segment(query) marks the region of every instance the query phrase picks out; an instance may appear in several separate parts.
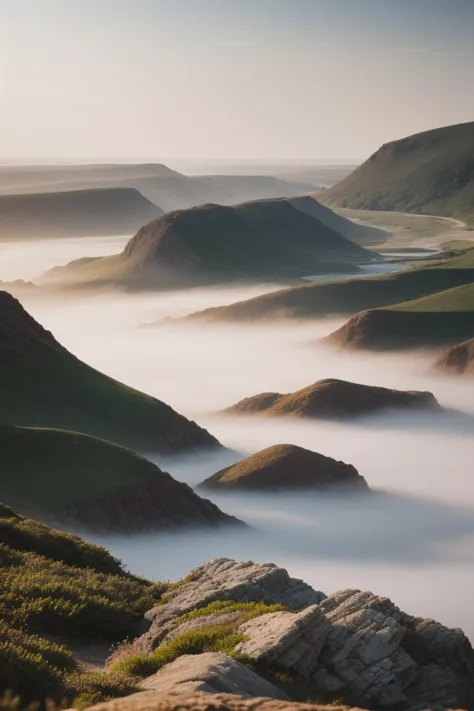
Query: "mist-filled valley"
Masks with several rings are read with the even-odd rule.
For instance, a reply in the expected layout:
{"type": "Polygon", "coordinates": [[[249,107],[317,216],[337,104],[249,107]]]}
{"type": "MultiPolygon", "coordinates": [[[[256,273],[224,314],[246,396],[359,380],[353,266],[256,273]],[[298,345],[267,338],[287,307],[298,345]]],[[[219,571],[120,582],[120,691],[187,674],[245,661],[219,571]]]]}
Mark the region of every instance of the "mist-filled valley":
{"type": "MultiPolygon", "coordinates": [[[[471,463],[474,459],[473,421],[450,412],[441,414],[382,414],[349,423],[262,417],[233,417],[216,413],[246,397],[265,391],[289,393],[326,377],[407,390],[431,390],[442,405],[474,416],[474,383],[432,372],[433,352],[377,355],[331,350],[319,340],[340,326],[345,319],[239,324],[168,321],[211,306],[228,304],[276,289],[278,284],[257,285],[185,290],[137,295],[109,291],[60,296],[26,293],[21,304],[70,351],[89,364],[123,382],[159,398],[209,430],[232,451],[175,458],[159,457],[155,461],[177,479],[193,486],[231,462],[273,444],[292,443],[354,465],[373,490],[369,496],[356,495],[212,493],[209,497],[223,510],[247,522],[252,530],[229,530],[216,533],[183,533],[93,537],[121,558],[131,571],[155,579],[176,579],[211,558],[223,556],[240,560],[273,561],[327,594],[343,588],[369,589],[393,599],[403,609],[463,630],[474,639],[471,600],[474,581],[474,485],[471,463]]],[[[126,239],[104,237],[37,242],[30,250],[25,243],[4,243],[0,280],[31,279],[50,267],[83,256],[117,253],[126,239]]]]}

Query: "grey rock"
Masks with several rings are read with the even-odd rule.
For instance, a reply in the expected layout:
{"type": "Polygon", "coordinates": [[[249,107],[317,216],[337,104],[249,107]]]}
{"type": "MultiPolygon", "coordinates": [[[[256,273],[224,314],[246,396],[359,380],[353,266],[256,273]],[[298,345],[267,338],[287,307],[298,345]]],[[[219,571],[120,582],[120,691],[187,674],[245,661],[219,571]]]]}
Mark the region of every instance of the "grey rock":
{"type": "Polygon", "coordinates": [[[286,570],[270,563],[264,564],[249,562],[239,562],[223,558],[213,560],[193,571],[184,582],[167,596],[166,602],[147,612],[145,617],[152,625],[134,644],[135,651],[152,651],[174,627],[173,620],[195,609],[204,607],[213,602],[228,600],[240,602],[262,601],[269,604],[281,604],[295,610],[304,608],[321,602],[325,597],[322,592],[318,592],[302,581],[290,577],[286,570]]]}
{"type": "Polygon", "coordinates": [[[236,694],[247,698],[264,696],[273,699],[288,700],[288,696],[274,685],[263,679],[255,673],[237,661],[222,653],[204,653],[199,655],[184,655],[166,666],[140,684],[141,688],[146,691],[175,692],[186,692],[190,693],[200,691],[210,693],[225,693],[236,694]]]}

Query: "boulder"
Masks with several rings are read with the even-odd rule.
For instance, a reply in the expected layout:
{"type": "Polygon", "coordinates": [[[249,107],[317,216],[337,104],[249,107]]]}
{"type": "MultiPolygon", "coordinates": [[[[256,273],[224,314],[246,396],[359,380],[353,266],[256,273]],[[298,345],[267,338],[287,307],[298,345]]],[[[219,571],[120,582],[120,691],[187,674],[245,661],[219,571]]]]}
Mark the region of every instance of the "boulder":
{"type": "Polygon", "coordinates": [[[248,457],[241,461],[218,472],[204,481],[200,486],[207,489],[267,491],[312,489],[318,491],[350,490],[365,491],[369,488],[365,480],[353,466],[315,452],[294,445],[282,444],[269,447],[248,457]]]}
{"type": "Polygon", "coordinates": [[[199,655],[184,655],[161,669],[154,675],[144,680],[139,686],[144,690],[166,692],[172,691],[187,692],[227,693],[239,695],[246,698],[263,696],[274,699],[289,700],[287,695],[273,684],[265,680],[239,662],[222,653],[204,653],[199,655]]]}
{"type": "Polygon", "coordinates": [[[237,415],[265,414],[271,416],[294,416],[327,419],[342,419],[373,414],[385,410],[425,410],[439,412],[444,411],[431,392],[418,391],[403,391],[382,387],[373,386],[335,379],[324,379],[293,393],[286,394],[272,393],[264,393],[247,398],[224,411],[226,414],[237,415]]]}
{"type": "Polygon", "coordinates": [[[324,594],[316,591],[301,580],[291,578],[286,570],[269,563],[238,562],[228,559],[222,558],[213,560],[191,572],[178,587],[164,597],[164,602],[146,613],[145,618],[149,629],[133,645],[134,651],[144,652],[153,650],[176,625],[175,620],[181,616],[193,610],[204,607],[215,601],[229,600],[239,602],[261,601],[270,604],[282,604],[290,609],[298,610],[323,601],[324,594]]]}

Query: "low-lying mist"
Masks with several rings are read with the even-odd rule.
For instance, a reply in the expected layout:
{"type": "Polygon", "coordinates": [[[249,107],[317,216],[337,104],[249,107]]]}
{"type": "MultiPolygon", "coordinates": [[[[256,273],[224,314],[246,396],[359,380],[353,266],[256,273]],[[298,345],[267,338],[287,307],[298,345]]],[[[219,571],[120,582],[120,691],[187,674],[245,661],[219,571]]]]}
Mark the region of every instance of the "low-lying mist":
{"type": "MultiPolygon", "coordinates": [[[[355,465],[373,490],[372,495],[352,497],[285,495],[214,494],[210,497],[224,510],[248,522],[254,530],[100,538],[132,571],[154,578],[177,578],[211,557],[222,556],[275,562],[327,593],[346,587],[366,588],[390,597],[407,612],[438,619],[448,625],[461,627],[474,638],[474,622],[471,611],[474,576],[474,436],[470,421],[447,415],[388,414],[351,423],[224,416],[215,413],[245,397],[266,391],[291,392],[322,378],[333,377],[403,389],[431,390],[442,405],[474,415],[474,380],[446,377],[430,371],[434,353],[375,355],[329,350],[317,341],[342,324],[343,318],[302,323],[212,324],[182,321],[150,324],[215,305],[229,303],[271,290],[276,286],[216,288],[144,295],[98,294],[43,299],[32,293],[23,300],[24,306],[69,349],[88,363],[128,384],[155,395],[210,430],[225,445],[245,455],[275,443],[294,443],[355,465]]],[[[231,461],[231,453],[158,461],[159,465],[193,486],[231,461]]],[[[29,253],[22,244],[10,249],[7,265],[1,264],[0,279],[31,278],[51,255],[55,245],[49,242],[29,253]]],[[[63,240],[55,263],[92,254],[90,240],[82,240],[83,251],[73,239],[67,259],[63,240]]]]}

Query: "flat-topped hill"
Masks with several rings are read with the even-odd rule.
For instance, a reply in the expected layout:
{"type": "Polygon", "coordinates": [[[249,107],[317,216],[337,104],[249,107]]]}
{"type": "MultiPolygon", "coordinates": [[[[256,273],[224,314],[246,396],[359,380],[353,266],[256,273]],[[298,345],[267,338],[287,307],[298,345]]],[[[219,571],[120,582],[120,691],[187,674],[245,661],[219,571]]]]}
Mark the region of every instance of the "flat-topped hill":
{"type": "Polygon", "coordinates": [[[309,273],[324,273],[336,270],[350,273],[358,270],[355,265],[373,260],[375,256],[309,215],[295,208],[289,201],[283,199],[258,201],[227,207],[211,204],[165,214],[141,228],[119,255],[94,259],[82,259],[51,271],[48,276],[63,283],[90,285],[107,284],[132,289],[155,289],[206,284],[279,278],[295,279],[309,273]]]}
{"type": "Polygon", "coordinates": [[[365,480],[353,466],[315,452],[293,445],[281,444],[265,448],[241,461],[218,472],[201,483],[200,488],[226,491],[241,490],[266,491],[294,491],[303,490],[326,491],[369,490],[365,480]]]}
{"type": "Polygon", "coordinates": [[[90,436],[62,430],[20,427],[0,424],[0,450],[2,454],[2,475],[0,483],[0,499],[25,513],[44,520],[101,532],[129,532],[218,526],[239,523],[234,518],[222,513],[214,504],[197,496],[187,485],[178,482],[151,462],[128,449],[90,436]]]}
{"type": "Polygon", "coordinates": [[[98,189],[76,190],[30,194],[0,195],[0,239],[27,239],[84,236],[119,235],[133,233],[143,224],[162,214],[162,210],[133,188],[104,188],[98,189]]]}
{"type": "Polygon", "coordinates": [[[373,414],[378,411],[395,409],[410,410],[422,409],[440,412],[441,406],[430,392],[414,391],[401,391],[382,387],[372,386],[335,379],[324,379],[290,394],[264,393],[248,397],[223,411],[228,414],[248,415],[261,413],[272,416],[294,416],[316,418],[346,418],[373,414]]]}
{"type": "Polygon", "coordinates": [[[384,145],[363,164],[338,184],[316,197],[330,207],[344,207],[360,209],[398,211],[440,215],[474,221],[474,122],[470,122],[436,129],[413,135],[384,145]]]}
{"type": "Polygon", "coordinates": [[[2,396],[0,400],[0,422],[35,427],[50,427],[81,432],[124,445],[142,452],[178,453],[221,446],[216,439],[205,430],[176,412],[163,402],[124,385],[85,364],[60,345],[53,335],[32,318],[16,299],[6,292],[0,290],[0,385],[2,396]]]}

